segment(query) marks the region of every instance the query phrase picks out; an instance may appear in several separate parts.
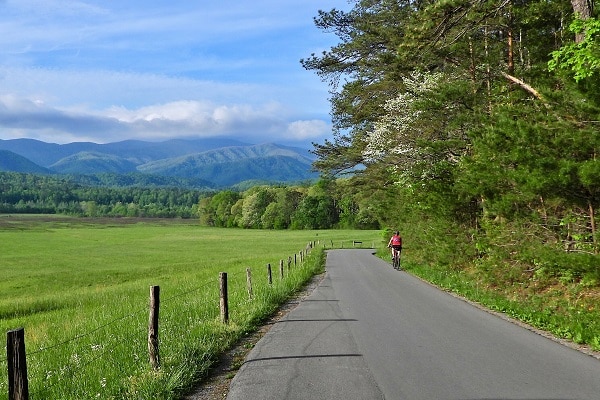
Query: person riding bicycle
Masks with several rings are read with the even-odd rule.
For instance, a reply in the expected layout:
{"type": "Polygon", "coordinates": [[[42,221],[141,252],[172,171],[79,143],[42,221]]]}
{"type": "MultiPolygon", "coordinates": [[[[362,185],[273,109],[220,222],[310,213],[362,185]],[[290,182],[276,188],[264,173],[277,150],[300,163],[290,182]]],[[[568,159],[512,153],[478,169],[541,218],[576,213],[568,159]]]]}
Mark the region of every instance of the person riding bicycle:
{"type": "Polygon", "coordinates": [[[402,238],[399,233],[399,231],[395,231],[393,235],[390,239],[387,247],[393,249],[391,250],[392,260],[394,256],[394,250],[398,251],[398,255],[399,257],[402,249],[402,238]]]}

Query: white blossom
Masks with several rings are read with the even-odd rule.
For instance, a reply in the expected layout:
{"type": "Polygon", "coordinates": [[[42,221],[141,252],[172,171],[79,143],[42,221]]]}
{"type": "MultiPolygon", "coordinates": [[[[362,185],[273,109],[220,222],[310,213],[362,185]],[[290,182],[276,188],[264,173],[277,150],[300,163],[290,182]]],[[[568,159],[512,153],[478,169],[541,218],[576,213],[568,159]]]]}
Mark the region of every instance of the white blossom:
{"type": "Polygon", "coordinates": [[[419,109],[419,102],[425,99],[435,91],[443,77],[443,73],[431,73],[415,71],[402,79],[406,90],[396,97],[387,101],[384,106],[386,113],[374,124],[374,128],[367,138],[367,145],[363,153],[364,157],[371,162],[379,161],[391,155],[416,156],[416,146],[415,139],[419,137],[418,133],[424,123],[421,119],[423,111],[419,109]]]}

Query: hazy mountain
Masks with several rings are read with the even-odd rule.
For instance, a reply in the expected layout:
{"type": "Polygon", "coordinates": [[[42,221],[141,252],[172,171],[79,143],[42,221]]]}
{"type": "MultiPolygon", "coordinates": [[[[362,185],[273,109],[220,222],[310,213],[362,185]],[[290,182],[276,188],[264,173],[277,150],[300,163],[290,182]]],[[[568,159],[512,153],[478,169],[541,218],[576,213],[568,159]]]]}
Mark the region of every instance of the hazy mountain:
{"type": "Polygon", "coordinates": [[[94,152],[113,155],[133,162],[137,165],[156,160],[182,156],[188,154],[198,153],[214,149],[232,146],[241,146],[249,144],[233,139],[227,139],[208,138],[204,139],[187,140],[176,139],[160,142],[151,142],[132,140],[103,144],[87,142],[77,142],[66,144],[60,144],[48,143],[32,139],[26,139],[0,140],[0,149],[8,150],[27,158],[37,164],[48,168],[63,159],[81,152],[94,152]]]}
{"type": "Polygon", "coordinates": [[[250,180],[274,182],[293,182],[315,178],[317,173],[311,172],[311,165],[314,158],[308,150],[284,146],[271,143],[267,144],[253,145],[232,139],[221,139],[171,140],[159,143],[130,140],[105,144],[81,142],[61,145],[29,139],[16,139],[14,140],[0,140],[0,150],[10,151],[0,154],[2,164],[20,155],[21,164],[11,161],[12,171],[21,172],[31,172],[22,161],[28,159],[30,164],[47,168],[51,172],[63,174],[91,175],[96,174],[127,174],[135,172],[160,176],[207,181],[218,186],[229,186],[250,180]]]}
{"type": "Polygon", "coordinates": [[[200,168],[208,165],[223,164],[249,159],[256,159],[266,157],[282,156],[293,158],[310,166],[311,160],[306,156],[300,154],[298,150],[292,150],[289,148],[273,144],[261,144],[263,145],[244,146],[228,147],[185,156],[155,161],[144,164],[139,169],[144,172],[155,173],[161,173],[169,175],[179,175],[173,172],[178,170],[200,168]]]}
{"type": "Polygon", "coordinates": [[[26,158],[15,153],[7,150],[0,150],[0,171],[15,172],[29,173],[40,174],[48,174],[51,172],[49,170],[38,165],[34,163],[26,158]]]}
{"type": "Polygon", "coordinates": [[[282,182],[298,181],[315,178],[316,174],[311,172],[311,160],[308,151],[271,144],[262,144],[262,145],[230,147],[187,156],[151,162],[138,167],[139,171],[150,174],[183,177],[195,177],[212,181],[222,186],[228,186],[248,180],[264,180],[282,182]]]}
{"type": "Polygon", "coordinates": [[[68,174],[85,174],[114,173],[123,174],[136,171],[137,164],[126,159],[113,155],[95,152],[84,151],[64,158],[49,167],[51,170],[59,173],[68,174]]]}

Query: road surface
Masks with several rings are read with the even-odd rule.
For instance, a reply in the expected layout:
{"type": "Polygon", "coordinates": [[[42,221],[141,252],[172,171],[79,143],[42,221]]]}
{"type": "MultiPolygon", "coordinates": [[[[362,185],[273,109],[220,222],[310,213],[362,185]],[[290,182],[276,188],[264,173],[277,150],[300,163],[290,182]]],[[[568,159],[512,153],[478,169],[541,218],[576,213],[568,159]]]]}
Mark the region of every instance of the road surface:
{"type": "Polygon", "coordinates": [[[325,277],[316,289],[282,320],[275,324],[248,355],[244,363],[232,381],[227,400],[270,399],[336,399],[479,400],[506,399],[533,400],[600,399],[600,361],[514,324],[435,288],[405,273],[393,270],[389,264],[373,256],[371,250],[335,250],[328,253],[325,277]]]}

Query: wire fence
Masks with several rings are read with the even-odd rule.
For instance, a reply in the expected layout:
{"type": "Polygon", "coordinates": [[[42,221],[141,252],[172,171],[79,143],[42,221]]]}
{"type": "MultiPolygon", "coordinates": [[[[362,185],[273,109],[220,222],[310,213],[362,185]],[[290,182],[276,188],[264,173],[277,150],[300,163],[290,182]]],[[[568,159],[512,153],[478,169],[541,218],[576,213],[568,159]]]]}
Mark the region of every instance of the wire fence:
{"type": "MultiPolygon", "coordinates": [[[[128,313],[99,323],[95,328],[79,333],[74,333],[66,339],[26,352],[23,342],[23,354],[17,355],[23,360],[15,360],[15,354],[11,352],[10,331],[7,335],[6,357],[0,357],[0,368],[8,372],[8,381],[0,380],[0,400],[3,393],[8,393],[7,400],[41,399],[56,398],[56,393],[64,393],[68,399],[136,397],[135,390],[142,390],[145,381],[152,378],[154,371],[149,366],[149,340],[148,324],[149,308],[140,306],[128,313]]],[[[182,343],[189,341],[189,336],[204,337],[217,333],[217,337],[209,338],[206,345],[208,354],[212,345],[218,347],[229,342],[225,339],[230,333],[228,327],[219,320],[219,279],[215,277],[177,293],[169,293],[160,302],[160,323],[163,340],[160,345],[161,357],[167,360],[178,357],[198,357],[201,362],[211,362],[202,352],[201,346],[191,350],[182,343]]],[[[234,308],[252,301],[252,297],[260,294],[251,285],[250,268],[245,271],[237,271],[229,274],[231,297],[229,301],[234,308]]],[[[312,241],[306,248],[293,256],[279,262],[279,272],[275,266],[273,275],[278,275],[266,285],[264,275],[258,288],[273,287],[283,280],[293,267],[303,263],[305,258],[316,243],[312,241]]],[[[141,399],[144,393],[138,393],[141,399]]]]}

